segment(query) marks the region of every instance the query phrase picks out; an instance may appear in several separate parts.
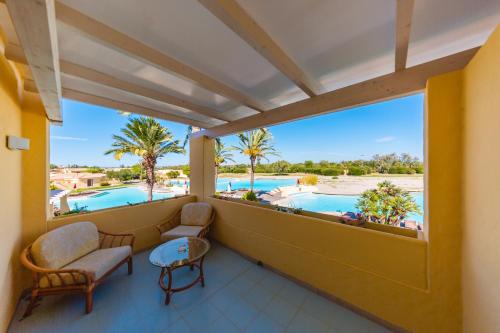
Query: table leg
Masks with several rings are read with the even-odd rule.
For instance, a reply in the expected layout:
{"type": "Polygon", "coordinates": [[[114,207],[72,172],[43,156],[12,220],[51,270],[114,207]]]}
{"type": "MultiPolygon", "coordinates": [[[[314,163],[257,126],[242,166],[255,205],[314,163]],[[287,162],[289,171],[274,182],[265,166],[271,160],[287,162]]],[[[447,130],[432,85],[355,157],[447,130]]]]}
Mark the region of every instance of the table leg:
{"type": "Polygon", "coordinates": [[[165,301],[166,306],[170,303],[172,291],[172,272],[170,267],[164,267],[161,272],[159,280],[159,283],[161,287],[165,292],[166,296],[165,301]],[[167,274],[168,279],[168,283],[165,287],[164,279],[167,274]]]}
{"type": "Polygon", "coordinates": [[[201,286],[204,287],[205,285],[204,275],[203,270],[203,265],[204,259],[205,257],[203,256],[200,261],[199,270],[200,268],[200,276],[201,286]]]}

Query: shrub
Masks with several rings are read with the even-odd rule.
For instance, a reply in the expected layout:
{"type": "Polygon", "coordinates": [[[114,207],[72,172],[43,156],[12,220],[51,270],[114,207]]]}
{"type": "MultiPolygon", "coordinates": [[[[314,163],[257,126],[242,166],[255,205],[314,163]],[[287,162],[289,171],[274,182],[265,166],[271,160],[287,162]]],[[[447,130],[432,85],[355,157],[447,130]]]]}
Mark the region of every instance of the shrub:
{"type": "Polygon", "coordinates": [[[424,172],[423,166],[418,166],[414,168],[415,172],[418,174],[423,174],[424,172]]]}
{"type": "Polygon", "coordinates": [[[315,185],[318,183],[318,179],[317,175],[306,175],[301,178],[300,183],[304,185],[315,185]]]}
{"type": "Polygon", "coordinates": [[[413,197],[406,191],[388,181],[385,181],[378,184],[376,189],[368,190],[362,193],[356,204],[356,207],[360,212],[361,219],[369,222],[373,222],[385,224],[396,225],[405,220],[410,213],[421,213],[420,209],[417,205],[413,197]]]}
{"type": "Polygon", "coordinates": [[[343,174],[343,171],[339,168],[326,168],[321,170],[321,175],[330,176],[337,176],[343,174]]]}
{"type": "Polygon", "coordinates": [[[168,178],[173,179],[179,177],[180,173],[180,172],[173,170],[174,171],[169,171],[167,174],[168,178]]]}
{"type": "Polygon", "coordinates": [[[100,186],[109,186],[112,185],[108,182],[102,182],[101,181],[100,186]]]}
{"type": "Polygon", "coordinates": [[[257,196],[256,196],[255,192],[251,191],[247,191],[249,192],[244,193],[242,197],[243,200],[252,201],[253,201],[257,202],[258,200],[257,196]]]}
{"type": "Polygon", "coordinates": [[[359,176],[368,174],[368,170],[366,168],[362,167],[350,167],[348,170],[348,174],[354,176],[359,176]]]}

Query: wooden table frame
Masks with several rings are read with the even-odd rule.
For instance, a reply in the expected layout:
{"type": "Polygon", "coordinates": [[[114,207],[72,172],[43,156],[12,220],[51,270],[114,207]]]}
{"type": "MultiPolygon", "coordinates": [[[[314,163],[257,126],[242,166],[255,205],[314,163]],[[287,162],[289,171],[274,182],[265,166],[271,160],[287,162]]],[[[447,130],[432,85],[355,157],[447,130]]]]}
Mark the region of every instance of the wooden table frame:
{"type": "Polygon", "coordinates": [[[162,268],[159,280],[159,284],[161,288],[165,291],[166,296],[165,301],[165,305],[169,305],[172,295],[177,292],[183,291],[192,287],[200,281],[203,288],[205,286],[205,282],[203,270],[203,264],[205,256],[204,254],[203,256],[195,261],[191,262],[187,262],[181,265],[172,267],[168,266],[162,268]],[[191,271],[192,269],[193,271],[195,266],[199,271],[199,275],[195,280],[188,284],[181,287],[175,288],[172,287],[172,272],[177,269],[186,266],[190,266],[191,271]],[[168,278],[168,282],[165,286],[165,276],[169,277],[168,278]]]}

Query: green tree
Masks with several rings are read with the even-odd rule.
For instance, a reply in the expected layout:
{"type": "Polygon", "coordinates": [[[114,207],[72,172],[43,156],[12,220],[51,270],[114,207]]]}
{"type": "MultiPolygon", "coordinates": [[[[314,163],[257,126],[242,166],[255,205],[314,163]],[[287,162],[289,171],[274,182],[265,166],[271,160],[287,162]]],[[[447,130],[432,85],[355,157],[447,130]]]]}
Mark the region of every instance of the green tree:
{"type": "Polygon", "coordinates": [[[125,154],[135,155],[142,159],[141,163],[146,172],[146,183],[148,187],[148,201],[152,201],[152,194],[154,185],[156,181],[155,176],[155,167],[158,159],[170,153],[185,153],[185,151],[179,144],[179,140],[174,140],[172,134],[164,127],[152,118],[140,117],[138,118],[130,118],[124,129],[121,129],[123,136],[117,135],[113,135],[114,142],[112,144],[113,148],[105,152],[105,154],[114,154],[114,157],[119,160],[125,154]]]}
{"type": "Polygon", "coordinates": [[[289,172],[291,164],[288,162],[284,160],[280,160],[275,162],[271,165],[272,171],[278,174],[283,174],[287,172],[289,172]]]}
{"type": "Polygon", "coordinates": [[[99,167],[95,166],[94,166],[87,168],[85,171],[89,173],[102,173],[104,172],[104,168],[99,167]]]}
{"type": "Polygon", "coordinates": [[[308,169],[313,167],[314,166],[314,162],[311,160],[306,160],[304,163],[305,168],[307,168],[308,169]]]}
{"type": "Polygon", "coordinates": [[[232,147],[250,158],[250,168],[251,172],[250,177],[250,189],[253,193],[255,167],[256,163],[262,159],[268,160],[266,156],[272,155],[279,156],[272,143],[272,135],[266,128],[262,128],[238,134],[239,142],[239,146],[232,147]]]}
{"type": "Polygon", "coordinates": [[[374,222],[383,224],[396,225],[405,220],[408,215],[412,213],[421,213],[420,209],[413,198],[410,193],[395,185],[388,181],[384,181],[378,184],[377,183],[377,188],[363,192],[357,202],[356,207],[365,221],[374,222]]]}
{"type": "Polygon", "coordinates": [[[234,149],[230,147],[226,147],[220,138],[216,138],[215,141],[215,156],[214,160],[215,170],[215,182],[217,183],[218,176],[219,172],[219,169],[221,165],[228,161],[234,162],[236,162],[232,159],[233,155],[230,151],[234,149]]]}

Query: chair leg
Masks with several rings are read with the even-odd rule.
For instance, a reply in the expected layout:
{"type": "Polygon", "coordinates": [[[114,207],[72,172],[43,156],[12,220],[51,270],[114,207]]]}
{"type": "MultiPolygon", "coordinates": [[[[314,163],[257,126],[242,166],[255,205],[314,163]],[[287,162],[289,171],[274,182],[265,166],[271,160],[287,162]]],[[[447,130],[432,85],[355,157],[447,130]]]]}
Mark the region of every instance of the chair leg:
{"type": "Polygon", "coordinates": [[[133,260],[131,256],[128,260],[128,273],[130,276],[133,272],[133,260]]]}
{"type": "Polygon", "coordinates": [[[88,315],[91,311],[92,313],[93,305],[93,289],[89,289],[91,290],[86,291],[86,312],[88,315]]]}
{"type": "Polygon", "coordinates": [[[33,308],[37,305],[37,301],[39,300],[38,293],[34,290],[32,290],[30,298],[30,301],[27,307],[23,316],[23,319],[31,315],[32,313],[33,308]]]}

